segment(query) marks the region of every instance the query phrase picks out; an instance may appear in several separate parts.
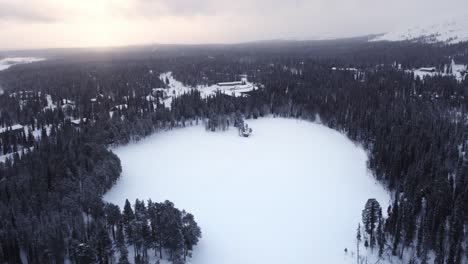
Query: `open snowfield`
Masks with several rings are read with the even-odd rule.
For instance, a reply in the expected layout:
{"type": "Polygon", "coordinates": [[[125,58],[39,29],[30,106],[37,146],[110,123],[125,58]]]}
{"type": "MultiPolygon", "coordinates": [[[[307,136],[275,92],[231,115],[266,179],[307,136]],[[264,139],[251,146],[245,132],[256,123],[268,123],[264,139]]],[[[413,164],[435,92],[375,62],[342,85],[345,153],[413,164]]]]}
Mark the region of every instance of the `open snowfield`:
{"type": "Polygon", "coordinates": [[[366,167],[367,154],[341,134],[324,126],[304,121],[285,119],[264,118],[257,120],[246,120],[254,134],[249,138],[240,138],[235,129],[225,132],[206,132],[202,126],[179,129],[154,135],[140,142],[115,149],[122,162],[123,174],[117,185],[105,195],[104,200],[115,203],[122,207],[126,198],[133,202],[136,198],[157,201],[171,200],[179,208],[193,213],[203,232],[203,236],[190,263],[197,264],[250,264],[355,263],[355,231],[361,219],[361,212],[368,198],[376,198],[386,212],[390,195],[372,177],[366,167]],[[343,252],[346,247],[349,251],[347,255],[343,252]]]}

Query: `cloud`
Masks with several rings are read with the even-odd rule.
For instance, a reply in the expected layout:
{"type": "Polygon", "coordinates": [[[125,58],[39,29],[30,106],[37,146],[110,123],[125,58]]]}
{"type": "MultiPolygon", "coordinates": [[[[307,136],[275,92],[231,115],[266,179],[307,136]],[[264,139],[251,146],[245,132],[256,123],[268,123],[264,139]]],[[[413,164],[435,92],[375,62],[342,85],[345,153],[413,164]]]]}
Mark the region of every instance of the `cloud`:
{"type": "Polygon", "coordinates": [[[132,17],[138,17],[153,18],[163,16],[177,16],[182,17],[203,16],[216,14],[219,4],[217,1],[209,0],[191,1],[193,0],[131,0],[130,5],[128,5],[124,12],[132,17]]]}
{"type": "Polygon", "coordinates": [[[20,47],[53,47],[111,45],[124,45],[140,43],[218,43],[241,42],[263,39],[306,39],[324,37],[334,38],[386,32],[431,21],[439,21],[438,16],[454,16],[458,13],[466,13],[468,9],[468,0],[391,0],[211,0],[0,0],[0,48],[20,47]],[[37,32],[41,32],[41,39],[37,38],[37,32]]]}
{"type": "Polygon", "coordinates": [[[132,5],[130,5],[131,11],[126,13],[136,16],[142,15],[146,17],[167,16],[187,17],[198,16],[212,16],[235,15],[239,16],[240,18],[246,15],[267,15],[268,13],[289,10],[296,10],[308,2],[307,0],[292,0],[288,1],[280,0],[201,0],[196,1],[194,0],[131,0],[132,5]]]}
{"type": "Polygon", "coordinates": [[[53,22],[57,19],[41,11],[34,5],[28,5],[28,3],[22,3],[24,4],[10,2],[6,2],[0,1],[0,20],[10,20],[26,22],[35,22],[48,23],[53,22]]]}

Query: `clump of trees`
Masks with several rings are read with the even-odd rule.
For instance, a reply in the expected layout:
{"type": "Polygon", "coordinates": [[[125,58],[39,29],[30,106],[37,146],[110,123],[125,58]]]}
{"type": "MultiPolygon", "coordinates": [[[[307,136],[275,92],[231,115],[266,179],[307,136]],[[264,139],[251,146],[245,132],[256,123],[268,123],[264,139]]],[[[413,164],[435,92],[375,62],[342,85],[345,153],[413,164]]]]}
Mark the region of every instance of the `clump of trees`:
{"type": "Polygon", "coordinates": [[[7,159],[5,163],[0,163],[0,263],[21,263],[21,253],[29,263],[62,263],[68,258],[74,263],[113,263],[112,259],[118,254],[121,263],[127,263],[128,257],[127,246],[134,246],[135,263],[147,263],[148,258],[147,249],[158,249],[162,258],[164,250],[170,253],[169,259],[176,263],[183,263],[191,253],[201,236],[201,231],[191,214],[179,210],[170,202],[159,203],[136,201],[133,209],[127,201],[123,214],[117,205],[105,204],[101,199],[102,195],[114,185],[121,172],[120,160],[102,144],[97,144],[86,129],[78,130],[68,122],[63,122],[59,129],[52,127],[51,133],[45,133],[33,145],[33,151],[23,151],[22,155],[17,154],[11,159],[7,159]]]}
{"type": "Polygon", "coordinates": [[[147,204],[137,199],[132,207],[127,199],[122,213],[118,206],[109,203],[105,205],[104,210],[105,220],[97,226],[95,232],[96,236],[91,241],[74,245],[72,249],[71,260],[77,263],[115,263],[114,259],[118,257],[117,263],[130,263],[129,259],[133,258],[133,263],[141,264],[149,263],[149,250],[154,250],[154,255],[161,259],[165,257],[173,263],[185,263],[187,256],[191,256],[191,252],[201,237],[201,231],[194,219],[193,215],[175,208],[173,203],[166,201],[162,203],[155,203],[149,200],[147,204]],[[130,256],[128,248],[133,248],[134,254],[130,256]]]}

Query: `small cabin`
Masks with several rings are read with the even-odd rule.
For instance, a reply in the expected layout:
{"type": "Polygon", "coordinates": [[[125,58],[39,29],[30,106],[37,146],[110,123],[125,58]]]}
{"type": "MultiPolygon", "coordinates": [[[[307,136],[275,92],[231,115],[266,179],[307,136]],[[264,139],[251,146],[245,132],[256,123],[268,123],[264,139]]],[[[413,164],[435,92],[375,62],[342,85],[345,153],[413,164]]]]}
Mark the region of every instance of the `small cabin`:
{"type": "Polygon", "coordinates": [[[28,100],[34,98],[36,95],[37,94],[33,91],[20,91],[19,94],[19,98],[22,100],[28,100]]]}
{"type": "Polygon", "coordinates": [[[24,132],[24,127],[22,125],[18,124],[8,127],[0,128],[0,134],[7,132],[15,134],[21,134],[19,133],[24,132]]]}
{"type": "Polygon", "coordinates": [[[244,81],[236,81],[234,82],[222,82],[217,84],[217,85],[222,87],[229,86],[245,85],[247,83],[244,81]]]}
{"type": "Polygon", "coordinates": [[[152,96],[156,98],[163,98],[163,99],[168,97],[168,96],[167,92],[165,88],[154,88],[152,92],[152,96]]]}
{"type": "Polygon", "coordinates": [[[84,119],[80,119],[70,120],[70,121],[72,125],[72,126],[76,127],[80,127],[80,126],[82,123],[85,124],[87,123],[87,118],[82,118],[84,119]]]}
{"type": "Polygon", "coordinates": [[[117,105],[113,107],[110,109],[111,111],[124,110],[128,108],[128,105],[126,104],[120,104],[122,105],[117,105]]]}
{"type": "Polygon", "coordinates": [[[429,68],[420,68],[419,71],[424,72],[430,73],[434,73],[436,72],[436,68],[435,67],[431,67],[429,68]]]}

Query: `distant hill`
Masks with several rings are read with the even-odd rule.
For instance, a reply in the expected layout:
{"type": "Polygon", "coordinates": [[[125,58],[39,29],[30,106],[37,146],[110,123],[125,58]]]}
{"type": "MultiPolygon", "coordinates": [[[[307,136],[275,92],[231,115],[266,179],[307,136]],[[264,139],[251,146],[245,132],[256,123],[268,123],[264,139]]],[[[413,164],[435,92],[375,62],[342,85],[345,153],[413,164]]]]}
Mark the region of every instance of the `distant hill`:
{"type": "Polygon", "coordinates": [[[468,14],[425,25],[420,25],[384,34],[372,39],[371,41],[406,41],[426,43],[441,43],[454,44],[468,41],[468,14]]]}

